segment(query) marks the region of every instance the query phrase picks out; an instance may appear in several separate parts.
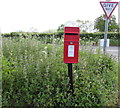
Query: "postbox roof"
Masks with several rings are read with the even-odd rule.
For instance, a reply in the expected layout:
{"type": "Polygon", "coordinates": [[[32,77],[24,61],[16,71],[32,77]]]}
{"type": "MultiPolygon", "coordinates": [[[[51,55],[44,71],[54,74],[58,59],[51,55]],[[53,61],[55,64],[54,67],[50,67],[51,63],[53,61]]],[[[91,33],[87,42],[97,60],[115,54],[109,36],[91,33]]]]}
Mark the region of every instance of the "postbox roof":
{"type": "Polygon", "coordinates": [[[64,29],[64,33],[79,33],[79,27],[65,27],[64,29]]]}

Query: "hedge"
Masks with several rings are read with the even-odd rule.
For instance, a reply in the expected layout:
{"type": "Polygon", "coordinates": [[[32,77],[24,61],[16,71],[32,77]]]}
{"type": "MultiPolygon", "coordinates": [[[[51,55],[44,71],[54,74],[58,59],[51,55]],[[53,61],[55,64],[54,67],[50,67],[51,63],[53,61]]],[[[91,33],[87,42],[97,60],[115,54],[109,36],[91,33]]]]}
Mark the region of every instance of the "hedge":
{"type": "MultiPolygon", "coordinates": [[[[62,38],[63,36],[63,32],[61,31],[62,32],[49,33],[45,33],[31,32],[17,32],[5,33],[1,35],[4,37],[25,37],[25,38],[29,36],[36,37],[49,37],[54,36],[56,38],[62,38]]],[[[97,38],[98,39],[104,38],[104,32],[98,32],[94,33],[80,33],[81,40],[82,38],[91,39],[92,38],[93,39],[97,38]]],[[[114,32],[109,32],[108,34],[108,38],[111,39],[118,39],[120,35],[120,33],[114,32]]]]}
{"type": "MultiPolygon", "coordinates": [[[[58,31],[60,32],[50,33],[45,33],[29,32],[16,32],[6,33],[2,34],[3,37],[7,37],[16,38],[19,40],[20,39],[17,37],[29,38],[27,37],[32,38],[37,38],[38,40],[42,40],[42,41],[47,43],[51,43],[55,40],[53,39],[59,39],[57,40],[63,39],[63,31],[58,31]]],[[[80,33],[80,39],[82,40],[81,43],[85,43],[89,41],[93,41],[94,43],[94,45],[98,45],[99,43],[99,41],[97,40],[105,38],[104,37],[104,32],[97,32],[95,33],[80,33]]],[[[120,33],[114,32],[109,32],[108,35],[108,39],[110,39],[110,46],[118,46],[120,45],[119,40],[120,33]]]]}

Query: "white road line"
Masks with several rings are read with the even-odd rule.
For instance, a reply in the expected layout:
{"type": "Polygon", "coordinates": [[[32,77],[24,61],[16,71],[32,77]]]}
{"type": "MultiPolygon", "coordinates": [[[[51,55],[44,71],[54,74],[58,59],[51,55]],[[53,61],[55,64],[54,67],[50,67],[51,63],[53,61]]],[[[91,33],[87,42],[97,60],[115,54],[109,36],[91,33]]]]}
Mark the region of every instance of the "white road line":
{"type": "Polygon", "coordinates": [[[109,51],[118,52],[118,50],[106,50],[109,51]]]}

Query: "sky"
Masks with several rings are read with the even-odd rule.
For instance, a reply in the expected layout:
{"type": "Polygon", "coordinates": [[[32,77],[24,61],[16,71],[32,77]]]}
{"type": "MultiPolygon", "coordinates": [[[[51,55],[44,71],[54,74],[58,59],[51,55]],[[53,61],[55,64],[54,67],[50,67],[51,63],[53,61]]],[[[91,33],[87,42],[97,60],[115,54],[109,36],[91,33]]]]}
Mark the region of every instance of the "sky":
{"type": "MultiPolygon", "coordinates": [[[[39,33],[40,32],[43,32],[48,30],[57,29],[60,25],[65,23],[68,21],[75,21],[79,19],[80,20],[86,20],[93,21],[102,14],[104,14],[102,7],[101,7],[99,2],[103,0],[1,0],[0,1],[0,25],[1,33],[15,32],[20,30],[25,31],[29,31],[32,27],[37,29],[39,33]]],[[[117,7],[113,13],[116,17],[117,19],[118,15],[118,5],[117,7]]],[[[115,0],[115,2],[116,2],[120,1],[120,0],[115,0]]]]}

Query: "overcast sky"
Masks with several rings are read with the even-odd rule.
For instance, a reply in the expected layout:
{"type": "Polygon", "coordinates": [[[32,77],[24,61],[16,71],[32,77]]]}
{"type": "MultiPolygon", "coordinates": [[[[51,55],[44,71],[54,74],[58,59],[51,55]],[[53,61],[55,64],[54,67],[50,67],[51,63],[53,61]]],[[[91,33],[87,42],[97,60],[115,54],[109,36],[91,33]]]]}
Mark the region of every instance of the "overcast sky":
{"type": "MultiPolygon", "coordinates": [[[[104,14],[99,2],[102,0],[0,0],[0,25],[1,31],[2,33],[19,31],[20,30],[27,31],[32,27],[37,28],[39,32],[43,32],[44,31],[53,29],[57,29],[59,25],[66,23],[68,21],[75,21],[79,19],[80,20],[86,20],[93,21],[102,14],[104,14]]],[[[118,16],[118,6],[113,13],[117,18],[118,16]]],[[[118,2],[120,0],[114,0],[118,2]]]]}

